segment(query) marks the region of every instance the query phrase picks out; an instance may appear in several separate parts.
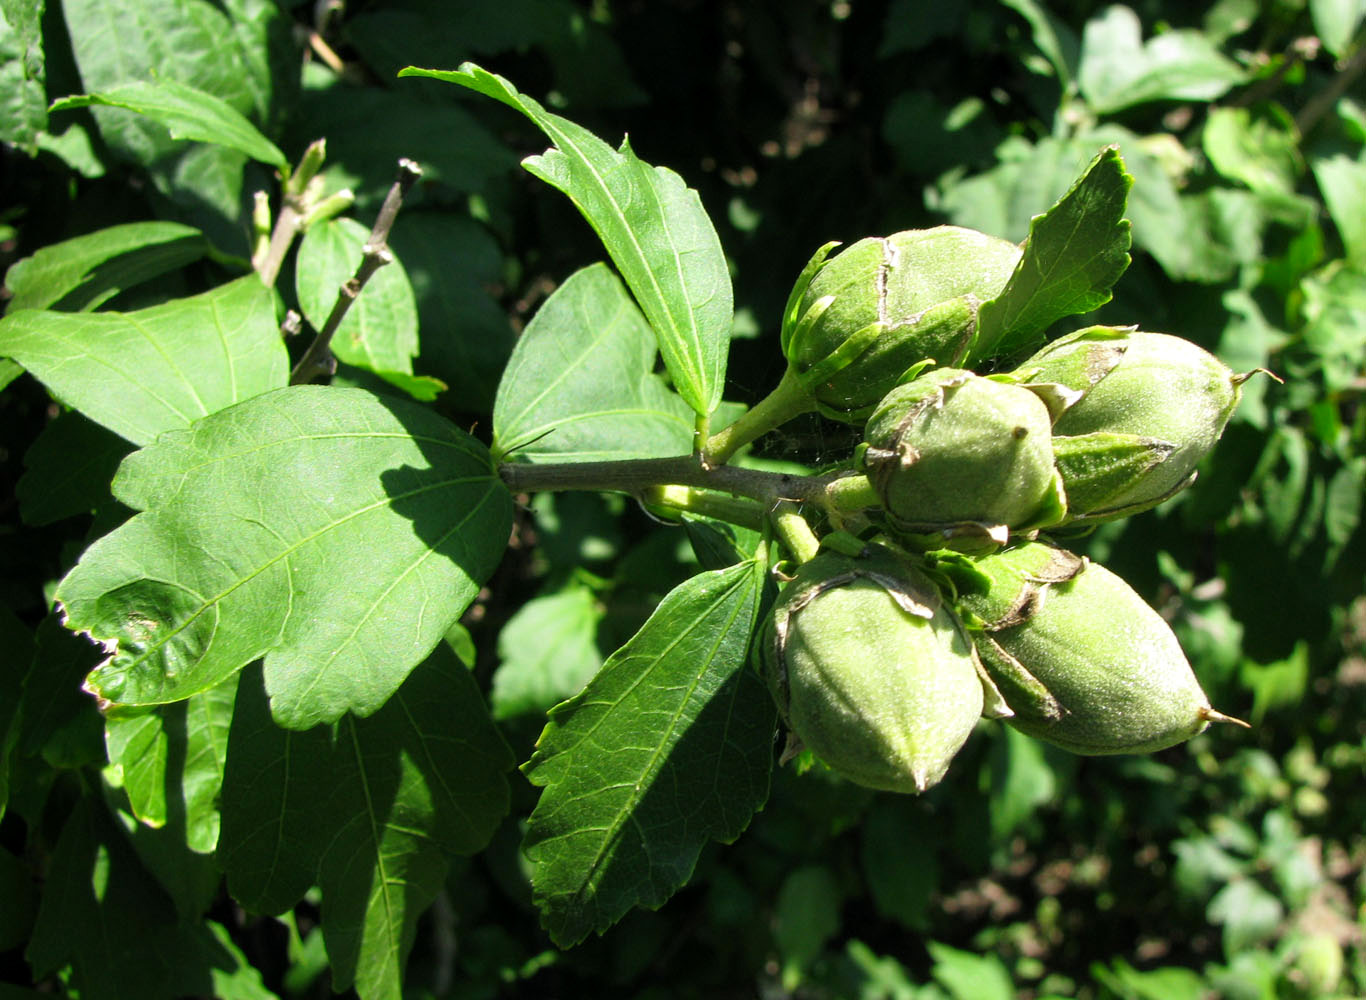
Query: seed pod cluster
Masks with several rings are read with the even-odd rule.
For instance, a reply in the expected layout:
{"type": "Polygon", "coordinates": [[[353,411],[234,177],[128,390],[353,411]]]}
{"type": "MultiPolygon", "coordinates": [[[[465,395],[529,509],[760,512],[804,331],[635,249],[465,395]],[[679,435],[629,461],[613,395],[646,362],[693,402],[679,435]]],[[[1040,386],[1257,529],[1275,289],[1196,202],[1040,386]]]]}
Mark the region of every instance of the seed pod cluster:
{"type": "Polygon", "coordinates": [[[762,650],[765,672],[795,746],[805,746],[849,780],[875,788],[919,793],[939,781],[980,717],[1001,717],[1020,731],[1078,754],[1144,753],[1170,747],[1227,718],[1212,708],[1169,626],[1119,576],[1039,535],[1067,528],[1069,533],[1152,508],[1187,487],[1234,412],[1243,380],[1208,352],[1178,336],[1096,325],[1055,339],[1009,372],[975,372],[952,366],[969,356],[979,307],[1003,289],[1020,259],[1019,248],[971,231],[943,227],[859,242],[828,262],[822,249],[797,284],[785,318],[782,343],[790,365],[823,412],[847,422],[864,421],[863,441],[852,462],[858,509],[846,519],[866,547],[860,556],[825,552],[802,566],[777,603],[762,650]]]}

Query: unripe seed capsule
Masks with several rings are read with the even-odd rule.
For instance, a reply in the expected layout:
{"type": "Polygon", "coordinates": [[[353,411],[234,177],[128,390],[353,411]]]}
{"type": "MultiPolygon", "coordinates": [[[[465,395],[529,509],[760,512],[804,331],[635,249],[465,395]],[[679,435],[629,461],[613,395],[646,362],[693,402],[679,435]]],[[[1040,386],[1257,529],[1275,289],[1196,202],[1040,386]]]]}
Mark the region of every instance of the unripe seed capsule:
{"type": "Polygon", "coordinates": [[[964,355],[975,332],[977,306],[999,293],[1009,279],[1022,253],[1013,243],[966,228],[943,226],[860,240],[826,262],[817,259],[804,275],[810,284],[796,290],[782,336],[783,350],[792,368],[827,415],[852,422],[864,416],[891,389],[926,361],[949,366],[964,355]]]}
{"type": "Polygon", "coordinates": [[[1093,326],[1053,341],[1020,366],[1018,373],[1032,382],[1060,384],[1078,393],[1077,398],[1055,421],[1054,434],[1081,439],[1057,449],[1092,472],[1101,461],[1110,462],[1105,488],[1074,489],[1067,461],[1059,461],[1067,487],[1071,518],[1095,521],[1117,518],[1155,506],[1193,482],[1195,467],[1217,442],[1238,401],[1244,376],[1236,375],[1211,354],[1189,341],[1171,335],[1093,326]],[[1128,436],[1130,469],[1122,473],[1116,463],[1123,449],[1119,436],[1128,436]]]}
{"type": "Polygon", "coordinates": [[[887,394],[865,428],[864,465],[884,504],[889,523],[898,533],[920,539],[928,547],[944,547],[983,552],[1004,543],[1010,530],[1030,530],[1055,523],[1062,517],[1064,500],[1051,446],[1051,415],[1042,400],[1028,389],[954,369],[936,369],[887,394]]]}
{"type": "Polygon", "coordinates": [[[937,783],[971,732],[983,710],[983,686],[973,648],[965,630],[928,579],[886,551],[874,548],[869,556],[857,558],[826,552],[803,565],[776,605],[763,655],[766,677],[782,715],[794,735],[839,774],[858,784],[882,790],[919,793],[937,783]]]}
{"type": "Polygon", "coordinates": [[[972,561],[971,573],[959,573],[960,605],[968,619],[984,667],[1015,714],[1007,722],[1024,732],[1081,755],[1151,752],[1180,743],[1204,730],[1210,721],[1234,721],[1212,709],[1169,626],[1123,580],[1100,565],[1043,543],[1029,543],[972,561]]]}

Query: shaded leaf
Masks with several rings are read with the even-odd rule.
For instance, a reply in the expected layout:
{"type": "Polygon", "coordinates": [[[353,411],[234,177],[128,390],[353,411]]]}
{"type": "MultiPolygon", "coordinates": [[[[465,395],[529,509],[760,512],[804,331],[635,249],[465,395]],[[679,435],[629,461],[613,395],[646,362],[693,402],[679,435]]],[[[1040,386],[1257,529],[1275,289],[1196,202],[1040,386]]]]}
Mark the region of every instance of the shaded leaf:
{"type": "Polygon", "coordinates": [[[217,845],[219,830],[218,798],[221,787],[236,686],[230,679],[183,702],[148,710],[115,709],[106,714],[106,744],[109,762],[121,773],[123,788],[138,820],[152,827],[176,826],[192,851],[211,853],[217,845]]]}
{"type": "Polygon", "coordinates": [[[504,308],[487,289],[503,281],[503,255],[493,235],[471,219],[447,212],[404,211],[389,240],[405,267],[416,302],[421,333],[421,361],[423,369],[449,386],[447,399],[458,400],[461,412],[491,413],[497,385],[517,339],[504,308]]]}
{"type": "Polygon", "coordinates": [[[121,108],[144,115],[166,127],[172,138],[216,144],[238,151],[253,159],[281,169],[287,169],[288,165],[285,155],[239,112],[225,101],[209,93],[171,79],[158,79],[154,81],[137,81],[55,101],[50,110],[56,111],[95,106],[121,108]]]}
{"type": "Polygon", "coordinates": [[[733,311],[731,283],[719,239],[697,195],[675,172],[640,161],[625,141],[617,152],[581,126],[549,113],[502,78],[467,62],[457,72],[406,68],[399,76],[426,76],[464,85],[524,113],[549,137],[556,147],[524,161],[527,170],[567,195],[594,228],[656,333],[660,351],[678,392],[697,414],[707,417],[719,404],[723,388],[733,311]]]}
{"type": "Polygon", "coordinates": [[[650,329],[621,284],[604,263],[578,270],[546,300],[518,341],[499,386],[494,409],[494,454],[531,461],[581,461],[685,455],[692,449],[693,423],[686,405],[652,373],[657,350],[650,329]]]}
{"type": "Polygon", "coordinates": [[[633,906],[658,907],[691,876],[699,853],[709,839],[735,839],[766,797],[772,764],[773,705],[757,675],[745,665],[749,639],[756,617],[763,570],[753,562],[691,577],[668,594],[639,632],[611,657],[585,690],[553,711],[532,759],[523,767],[529,779],[544,790],[530,820],[524,850],[534,864],[534,896],[553,938],[564,947],[607,928],[633,906]]]}
{"type": "Polygon", "coordinates": [[[0,352],[16,360],[42,382],[54,396],[108,429],[141,446],[164,431],[186,427],[196,419],[286,383],[289,362],[274,319],[274,297],[254,273],[211,291],[128,313],[62,313],[28,310],[13,312],[0,319],[0,352]]]}
{"type": "Polygon", "coordinates": [[[1063,198],[1045,213],[1032,219],[1022,258],[999,296],[981,306],[976,337],[969,354],[973,360],[1025,352],[1041,339],[1042,332],[1059,318],[1092,311],[1111,299],[1111,287],[1129,265],[1130,225],[1124,217],[1127,196],[1134,179],[1128,174],[1116,146],[1103,149],[1063,198]]]}
{"type": "Polygon", "coordinates": [[[1081,93],[1097,114],[1109,114],[1135,105],[1164,100],[1213,101],[1244,80],[1247,73],[1236,63],[1222,54],[1201,32],[1190,29],[1169,29],[1142,42],[1142,26],[1137,14],[1128,7],[1113,4],[1087,23],[1083,32],[1078,80],[1081,93]]]}
{"type": "Polygon", "coordinates": [[[490,700],[494,718],[505,719],[528,713],[542,713],[578,692],[603,665],[596,643],[597,626],[604,613],[592,591],[583,586],[572,586],[560,592],[538,597],[524,603],[503,626],[498,639],[499,665],[493,676],[490,700]]]}
{"type": "Polygon", "coordinates": [[[1211,109],[1202,134],[1202,148],[1213,166],[1225,177],[1242,183],[1254,191],[1272,194],[1288,194],[1293,192],[1303,167],[1303,158],[1300,153],[1298,131],[1291,116],[1279,105],[1264,105],[1255,113],[1247,107],[1211,109]]]}
{"type": "Polygon", "coordinates": [[[121,224],[46,246],[14,264],[5,275],[5,286],[13,293],[7,311],[51,308],[61,312],[93,310],[120,292],[155,277],[177,269],[204,256],[209,246],[200,231],[178,223],[153,221],[121,224]]]}
{"type": "Polygon", "coordinates": [[[368,719],[345,718],[339,727],[330,783],[337,791],[326,807],[337,823],[321,859],[319,883],[323,891],[323,930],[336,989],[353,985],[363,998],[402,998],[402,971],[422,912],[441,889],[451,854],[472,854],[483,849],[508,810],[509,796],[505,774],[513,765],[513,756],[490,720],[475,681],[444,644],[417,669],[389,703],[368,719]]]}
{"type": "Polygon", "coordinates": [[[75,412],[68,412],[60,415],[45,427],[24,455],[25,472],[15,487],[22,519],[29,525],[41,526],[80,514],[87,514],[111,499],[109,485],[119,464],[131,449],[126,441],[75,412]]]}
{"type": "Polygon", "coordinates": [[[779,891],[775,909],[774,940],[781,958],[783,983],[789,989],[794,989],[800,984],[802,971],[820,955],[826,943],[839,932],[841,895],[834,874],[825,866],[811,865],[794,870],[785,878],[779,891]]]}
{"type": "Polygon", "coordinates": [[[88,679],[87,686],[110,702],[145,705],[175,702],[214,686],[262,654],[275,717],[284,726],[303,729],[351,712],[373,713],[441,639],[500,559],[510,530],[511,501],[481,444],[425,408],[351,389],[296,385],[207,417],[186,431],[171,433],[125,460],[114,485],[115,495],[141,513],[91,547],[57,590],[71,628],[89,633],[114,652],[88,679]]]}
{"type": "Polygon", "coordinates": [[[1276,933],[1284,915],[1284,907],[1278,899],[1251,878],[1240,878],[1223,887],[1211,900],[1207,909],[1207,916],[1211,923],[1223,925],[1224,954],[1231,956],[1270,938],[1276,933]]]}

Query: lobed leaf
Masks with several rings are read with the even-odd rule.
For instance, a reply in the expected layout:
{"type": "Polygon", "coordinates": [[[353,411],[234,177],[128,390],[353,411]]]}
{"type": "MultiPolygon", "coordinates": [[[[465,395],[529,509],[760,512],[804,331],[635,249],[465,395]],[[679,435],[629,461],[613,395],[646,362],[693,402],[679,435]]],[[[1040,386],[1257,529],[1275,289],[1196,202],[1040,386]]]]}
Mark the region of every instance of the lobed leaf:
{"type": "Polygon", "coordinates": [[[581,693],[554,709],[532,758],[523,768],[531,782],[545,789],[531,817],[523,850],[534,865],[534,897],[554,941],[566,947],[610,926],[633,906],[657,907],[690,878],[701,849],[710,838],[728,841],[738,836],[768,795],[775,710],[762,682],[745,661],[758,612],[763,569],[753,561],[691,577],[668,594],[637,634],[616,652],[581,693]]]}
{"type": "Polygon", "coordinates": [[[63,313],[29,310],[13,311],[0,320],[0,353],[13,359],[39,379],[55,397],[134,444],[147,444],[164,431],[188,427],[194,420],[287,383],[288,358],[275,321],[273,293],[253,273],[210,291],[129,313],[63,313]]]}
{"type": "Polygon", "coordinates": [[[595,640],[603,610],[592,590],[581,585],[572,585],[558,592],[530,599],[517,610],[500,631],[498,641],[499,665],[493,674],[490,701],[494,717],[501,720],[531,713],[544,713],[554,705],[576,694],[600,668],[603,661],[595,640]]]}
{"type": "Polygon", "coordinates": [[[481,444],[425,408],[352,389],[298,385],[273,392],[213,415],[128,457],[114,483],[115,496],[141,513],[91,547],[57,590],[70,628],[86,632],[110,649],[110,657],[87,678],[87,688],[111,703],[146,705],[176,702],[217,684],[262,655],[275,718],[284,726],[303,729],[351,712],[366,716],[379,708],[464,610],[501,557],[510,530],[511,500],[481,444]]]}
{"type": "Polygon", "coordinates": [[[93,310],[122,291],[204,257],[209,245],[200,231],[178,223],[154,221],[116,225],[41,248],[32,255],[15,263],[6,274],[5,285],[12,294],[7,311],[51,308],[61,312],[93,310]]]}
{"type": "Polygon", "coordinates": [[[594,228],[655,331],[663,359],[679,394],[698,415],[708,417],[721,402],[734,306],[729,274],[717,234],[698,197],[676,173],[661,167],[652,167],[636,157],[626,140],[616,152],[586,129],[546,111],[539,103],[519,93],[508,81],[467,62],[454,72],[407,67],[398,75],[436,78],[465,86],[514,108],[534,122],[555,144],[551,150],[523,161],[527,171],[566,194],[594,228]]]}
{"type": "Polygon", "coordinates": [[[995,355],[1008,356],[1029,350],[1051,324],[1062,317],[1088,312],[1111,300],[1111,288],[1130,263],[1130,223],[1124,217],[1128,192],[1133,182],[1115,145],[1101,151],[1064,197],[1032,221],[1023,254],[1004,290],[994,299],[981,305],[977,333],[969,355],[976,362],[995,355]]]}
{"type": "Polygon", "coordinates": [[[686,455],[691,449],[693,424],[686,404],[653,373],[657,347],[647,324],[616,276],[601,262],[576,272],[547,299],[518,340],[498,388],[493,415],[495,456],[531,461],[582,461],[686,455]]]}
{"type": "Polygon", "coordinates": [[[122,108],[146,116],[166,127],[172,138],[190,140],[228,147],[258,161],[283,170],[288,170],[288,162],[283,153],[239,112],[222,99],[195,87],[169,79],[158,79],[153,81],[136,81],[82,95],[74,95],[56,100],[49,110],[56,111],[95,106],[122,108]]]}

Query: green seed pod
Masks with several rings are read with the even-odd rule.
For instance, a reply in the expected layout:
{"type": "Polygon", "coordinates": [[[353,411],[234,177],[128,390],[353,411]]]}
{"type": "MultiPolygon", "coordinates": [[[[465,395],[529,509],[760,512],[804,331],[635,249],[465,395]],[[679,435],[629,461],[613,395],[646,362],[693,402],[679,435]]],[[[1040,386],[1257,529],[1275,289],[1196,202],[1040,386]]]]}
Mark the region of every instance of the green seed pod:
{"type": "Polygon", "coordinates": [[[791,367],[826,415],[853,423],[862,418],[892,388],[928,361],[951,366],[964,355],[975,331],[977,307],[994,296],[1006,285],[1022,253],[1016,244],[969,229],[943,226],[860,240],[827,261],[825,255],[834,244],[821,249],[794,287],[783,324],[782,347],[791,367]]]}
{"type": "Polygon", "coordinates": [[[918,794],[937,783],[971,732],[983,709],[983,685],[971,641],[962,625],[927,578],[885,550],[876,548],[860,559],[827,552],[804,564],[776,604],[764,653],[765,675],[782,715],[795,737],[847,780],[876,789],[918,794]]]}
{"type": "Polygon", "coordinates": [[[1126,516],[1157,505],[1193,482],[1195,467],[1217,442],[1238,401],[1244,376],[1236,375],[1211,354],[1191,342],[1169,335],[1093,326],[1054,341],[1020,366],[1019,374],[1030,381],[1063,385],[1077,396],[1055,422],[1054,434],[1078,440],[1054,443],[1067,492],[1071,520],[1100,521],[1126,516]]]}
{"type": "Polygon", "coordinates": [[[943,565],[959,585],[959,605],[972,631],[983,666],[1014,714],[1008,721],[1019,730],[1073,752],[1090,755],[1152,752],[1184,741],[1204,730],[1210,721],[1234,721],[1212,709],[1170,628],[1123,580],[1100,565],[1048,544],[1028,543],[957,566],[943,565]]]}
{"type": "Polygon", "coordinates": [[[1063,516],[1064,499],[1052,452],[1050,412],[1040,398],[1026,388],[955,369],[936,369],[890,391],[866,424],[863,462],[873,486],[882,499],[889,523],[899,533],[927,546],[981,552],[1004,544],[1010,530],[1026,531],[1054,524],[1063,516]]]}

